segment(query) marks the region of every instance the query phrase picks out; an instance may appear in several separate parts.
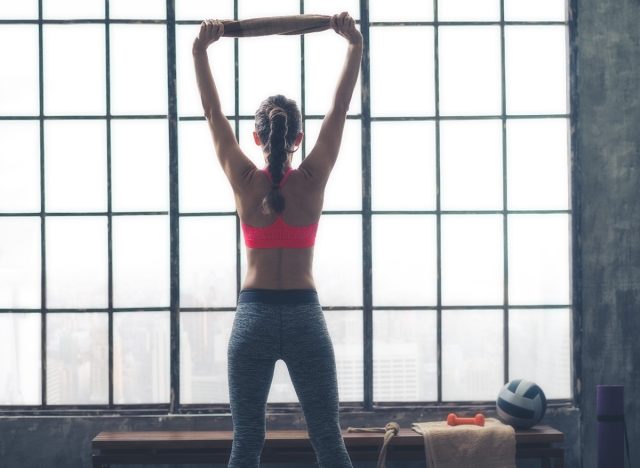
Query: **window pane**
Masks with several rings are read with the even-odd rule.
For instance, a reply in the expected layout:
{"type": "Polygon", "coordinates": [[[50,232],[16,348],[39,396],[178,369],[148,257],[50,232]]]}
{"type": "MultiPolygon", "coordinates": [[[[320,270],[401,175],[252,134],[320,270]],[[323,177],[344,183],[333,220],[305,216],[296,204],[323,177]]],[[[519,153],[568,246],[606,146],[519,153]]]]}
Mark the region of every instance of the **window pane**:
{"type": "Polygon", "coordinates": [[[443,310],[442,315],[442,388],[444,401],[494,401],[504,380],[503,359],[503,310],[443,310]]]}
{"type": "Polygon", "coordinates": [[[298,37],[286,36],[244,37],[239,43],[239,61],[240,113],[244,115],[254,115],[261,102],[268,97],[277,94],[282,94],[301,105],[300,41],[298,37]],[[274,57],[274,50],[278,52],[274,57]]]}
{"type": "Polygon", "coordinates": [[[504,262],[503,255],[503,228],[501,215],[442,215],[442,301],[444,305],[495,305],[503,303],[504,262]]]}
{"type": "Polygon", "coordinates": [[[360,215],[325,215],[320,218],[315,248],[313,270],[313,275],[316,282],[320,302],[324,306],[362,306],[362,221],[360,215]]]}
{"type": "Polygon", "coordinates": [[[436,220],[434,215],[374,215],[372,219],[372,261],[373,305],[380,306],[435,305],[437,301],[437,285],[436,220]]]}
{"type": "Polygon", "coordinates": [[[560,0],[530,0],[526,1],[520,0],[504,0],[505,19],[508,21],[566,21],[566,17],[567,2],[560,0]]]}
{"type": "Polygon", "coordinates": [[[435,114],[434,95],[433,27],[372,27],[370,31],[371,55],[371,116],[430,116],[435,114]]]}
{"type": "Polygon", "coordinates": [[[371,154],[372,204],[373,210],[434,210],[436,205],[435,200],[436,193],[435,154],[435,127],[433,122],[407,121],[409,122],[373,122],[371,126],[371,154]]]}
{"type": "Polygon", "coordinates": [[[133,1],[127,0],[109,0],[109,12],[110,18],[141,19],[165,19],[166,15],[166,0],[137,0],[133,1]]]}
{"type": "Polygon", "coordinates": [[[0,308],[39,308],[41,304],[41,254],[40,217],[0,217],[0,308]]]}
{"type": "Polygon", "coordinates": [[[480,26],[452,27],[440,27],[439,42],[440,112],[444,115],[495,115],[501,113],[501,63],[500,28],[496,26],[480,26]]]}
{"type": "Polygon", "coordinates": [[[0,387],[0,405],[41,405],[41,315],[37,313],[22,314],[16,313],[1,313],[0,318],[0,379],[3,383],[0,387]]]}
{"type": "MultiPolygon", "coordinates": [[[[322,34],[309,34],[305,36],[305,114],[310,115],[324,115],[329,109],[334,97],[336,88],[344,62],[348,45],[347,41],[342,37],[336,34],[331,29],[332,35],[322,34]]],[[[361,87],[359,74],[353,93],[348,113],[358,115],[361,111],[361,87]]]]}
{"type": "Polygon", "coordinates": [[[182,312],[180,314],[180,374],[181,378],[180,397],[182,403],[229,403],[228,371],[227,362],[227,350],[229,339],[229,332],[232,328],[235,312],[182,312]]]}
{"type": "Polygon", "coordinates": [[[104,115],[106,95],[105,86],[105,40],[104,25],[84,24],[43,26],[44,82],[44,110],[47,115],[104,115]]]}
{"type": "Polygon", "coordinates": [[[500,0],[438,0],[438,21],[500,21],[500,0]]]}
{"type": "MultiPolygon", "coordinates": [[[[178,111],[181,116],[205,116],[197,84],[192,53],[192,44],[199,31],[200,25],[176,25],[176,32],[177,50],[176,48],[177,72],[178,111]]],[[[234,41],[222,38],[207,49],[207,55],[221,103],[221,108],[225,115],[233,115],[235,111],[235,102],[234,41]]]]}
{"type": "Polygon", "coordinates": [[[113,218],[113,261],[114,305],[118,307],[142,307],[146,306],[163,307],[169,306],[169,216],[160,216],[142,215],[138,216],[117,216],[113,218]]]}
{"type": "Polygon", "coordinates": [[[570,217],[566,214],[545,214],[541,215],[510,215],[508,228],[509,250],[509,303],[514,304],[568,304],[570,300],[569,282],[570,278],[570,217]]]}
{"type": "Polygon", "coordinates": [[[104,313],[51,313],[47,315],[47,404],[108,404],[108,363],[108,315],[104,313]]]}
{"type": "Polygon", "coordinates": [[[169,323],[170,313],[166,311],[143,311],[141,312],[119,312],[114,314],[113,321],[114,332],[113,357],[114,403],[118,404],[169,403],[170,369],[169,347],[170,341],[170,328],[169,323]]]}
{"type": "Polygon", "coordinates": [[[111,26],[111,34],[110,38],[111,48],[111,109],[113,114],[167,114],[167,68],[166,25],[129,25],[117,24],[111,26]]]}
{"type": "Polygon", "coordinates": [[[108,263],[107,217],[68,217],[48,217],[46,222],[47,288],[47,306],[51,308],[106,308],[108,304],[108,263]]]}
{"type": "Polygon", "coordinates": [[[506,94],[507,114],[543,114],[566,113],[568,108],[567,98],[568,79],[566,65],[566,28],[562,26],[506,26],[505,31],[506,94]]]}
{"type": "Polygon", "coordinates": [[[436,312],[432,310],[374,310],[373,315],[373,400],[377,402],[388,401],[437,401],[437,335],[436,312]]]}
{"type": "Polygon", "coordinates": [[[510,379],[521,378],[535,382],[540,385],[548,399],[571,398],[571,313],[570,309],[524,309],[510,311],[509,326],[509,369],[510,379]]]}
{"type": "Polygon", "coordinates": [[[269,16],[290,15],[300,14],[299,6],[300,4],[299,0],[279,0],[276,2],[266,2],[263,0],[238,0],[238,14],[239,18],[244,19],[269,16]]]}
{"type": "Polygon", "coordinates": [[[215,13],[215,18],[220,19],[232,19],[234,15],[234,0],[216,0],[214,13],[212,10],[212,5],[211,0],[175,0],[176,20],[203,20],[207,18],[212,18],[211,14],[215,13]]]}
{"type": "Polygon", "coordinates": [[[104,18],[104,0],[43,0],[43,17],[46,19],[85,19],[104,18]]]}
{"type": "MultiPolygon", "coordinates": [[[[361,210],[362,202],[362,182],[361,121],[347,120],[344,128],[340,153],[333,168],[325,190],[323,210],[361,210]]],[[[307,120],[305,137],[307,154],[311,151],[316,143],[321,124],[320,120],[307,120]]]]}
{"type": "Polygon", "coordinates": [[[45,207],[48,212],[63,211],[107,211],[107,181],[106,136],[105,122],[101,120],[51,120],[45,122],[45,207]]]}
{"type": "Polygon", "coordinates": [[[569,175],[569,136],[567,119],[507,120],[508,194],[509,209],[568,209],[570,204],[569,175]]]}
{"type": "Polygon", "coordinates": [[[40,144],[39,123],[30,121],[0,121],[0,211],[11,212],[30,212],[40,211],[40,144]]]}
{"type": "Polygon", "coordinates": [[[433,5],[431,0],[420,1],[410,0],[396,0],[392,2],[385,0],[370,0],[369,4],[370,12],[370,21],[433,21],[433,5]]]}
{"type": "Polygon", "coordinates": [[[179,196],[181,212],[222,211],[235,211],[235,202],[232,188],[217,158],[207,122],[202,121],[184,121],[179,123],[179,196]]]}
{"type": "Polygon", "coordinates": [[[288,368],[283,360],[277,360],[275,364],[272,382],[267,399],[267,403],[294,403],[299,401],[289,374],[288,368]]]}
{"type": "MultiPolygon", "coordinates": [[[[25,25],[9,25],[3,24],[0,30],[0,44],[4,44],[0,51],[0,63],[2,63],[2,72],[0,76],[0,115],[39,115],[39,79],[38,46],[38,31],[37,26],[25,25]]],[[[0,6],[0,19],[2,15],[0,6]]]]}
{"type": "Polygon", "coordinates": [[[501,122],[496,120],[458,120],[454,121],[440,121],[440,176],[441,206],[443,210],[493,210],[502,209],[503,203],[502,182],[503,178],[502,157],[502,133],[501,122]]]}
{"type": "Polygon", "coordinates": [[[236,280],[236,221],[234,216],[199,217],[181,217],[180,222],[180,276],[181,280],[180,301],[182,307],[234,307],[237,301],[236,280]]]}
{"type": "Polygon", "coordinates": [[[169,155],[167,130],[168,126],[165,120],[117,120],[112,122],[112,140],[111,163],[112,187],[112,202],[114,211],[160,211],[169,209],[169,155]]]}
{"type": "Polygon", "coordinates": [[[314,14],[319,14],[332,15],[337,14],[343,11],[347,11],[354,19],[358,20],[360,16],[360,4],[359,0],[304,0],[304,7],[305,13],[314,14]]]}
{"type": "Polygon", "coordinates": [[[38,19],[38,0],[22,0],[18,2],[0,2],[0,19],[38,19]]]}
{"type": "Polygon", "coordinates": [[[333,346],[336,360],[339,400],[343,402],[358,402],[363,400],[363,353],[362,310],[341,310],[339,311],[326,311],[324,315],[333,346]]]}

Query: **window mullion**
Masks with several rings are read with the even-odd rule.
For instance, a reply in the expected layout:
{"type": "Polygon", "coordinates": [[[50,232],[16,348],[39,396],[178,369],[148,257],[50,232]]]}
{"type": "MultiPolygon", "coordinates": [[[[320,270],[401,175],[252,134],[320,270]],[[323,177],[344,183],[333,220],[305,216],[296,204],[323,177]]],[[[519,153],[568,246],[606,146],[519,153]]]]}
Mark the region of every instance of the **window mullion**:
{"type": "Polygon", "coordinates": [[[179,224],[178,149],[176,63],[176,45],[175,0],[167,0],[166,7],[167,42],[168,94],[169,163],[170,234],[170,392],[169,413],[177,413],[180,409],[180,358],[179,284],[179,224]]]}
{"type": "Polygon", "coordinates": [[[373,347],[372,286],[372,244],[371,181],[371,122],[370,99],[370,57],[369,0],[360,0],[360,23],[363,40],[363,54],[361,67],[361,75],[362,147],[362,209],[363,287],[363,361],[364,381],[363,398],[363,409],[371,412],[373,405],[373,347]]]}
{"type": "Polygon", "coordinates": [[[439,35],[438,12],[438,1],[434,0],[434,81],[435,140],[436,208],[436,279],[437,283],[436,288],[436,322],[437,384],[437,402],[439,403],[443,401],[442,386],[443,379],[442,364],[442,258],[441,219],[442,213],[441,209],[440,184],[440,112],[439,79],[439,35]]]}
{"type": "Polygon", "coordinates": [[[503,303],[503,378],[504,382],[509,382],[509,312],[508,299],[509,295],[508,280],[508,220],[507,187],[507,142],[506,129],[507,125],[506,114],[506,75],[505,52],[505,33],[504,10],[504,0],[500,0],[501,68],[501,109],[502,131],[502,153],[503,185],[503,273],[503,303]]]}

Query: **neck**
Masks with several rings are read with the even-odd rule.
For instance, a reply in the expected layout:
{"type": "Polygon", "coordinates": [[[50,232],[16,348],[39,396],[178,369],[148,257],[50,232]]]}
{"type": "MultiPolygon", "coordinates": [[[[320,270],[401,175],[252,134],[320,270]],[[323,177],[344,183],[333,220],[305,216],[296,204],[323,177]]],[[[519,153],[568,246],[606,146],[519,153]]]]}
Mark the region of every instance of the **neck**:
{"type": "MultiPolygon", "coordinates": [[[[290,167],[291,167],[291,158],[289,158],[284,162],[283,167],[286,169],[290,167]]],[[[269,167],[267,166],[269,165],[267,160],[265,160],[265,167],[269,167]]]]}

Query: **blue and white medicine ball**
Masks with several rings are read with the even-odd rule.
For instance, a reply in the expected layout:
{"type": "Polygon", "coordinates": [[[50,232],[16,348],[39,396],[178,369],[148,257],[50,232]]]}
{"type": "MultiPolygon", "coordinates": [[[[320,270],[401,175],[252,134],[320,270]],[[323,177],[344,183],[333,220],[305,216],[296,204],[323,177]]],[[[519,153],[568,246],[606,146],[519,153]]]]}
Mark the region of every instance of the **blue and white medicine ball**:
{"type": "Polygon", "coordinates": [[[534,425],[540,421],[544,415],[547,406],[545,394],[541,388],[533,382],[521,379],[515,379],[504,385],[499,393],[496,404],[497,406],[497,414],[504,422],[517,428],[528,428],[534,425]]]}

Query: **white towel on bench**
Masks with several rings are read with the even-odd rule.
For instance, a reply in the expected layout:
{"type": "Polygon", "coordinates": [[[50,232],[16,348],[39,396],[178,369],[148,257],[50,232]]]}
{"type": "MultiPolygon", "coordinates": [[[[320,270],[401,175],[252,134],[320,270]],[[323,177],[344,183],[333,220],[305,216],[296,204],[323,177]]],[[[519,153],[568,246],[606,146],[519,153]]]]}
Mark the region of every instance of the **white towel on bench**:
{"type": "Polygon", "coordinates": [[[446,421],[434,422],[412,422],[412,430],[424,435],[425,451],[428,468],[515,468],[515,430],[510,426],[506,425],[494,418],[486,418],[484,426],[469,425],[449,426],[446,421]]]}

